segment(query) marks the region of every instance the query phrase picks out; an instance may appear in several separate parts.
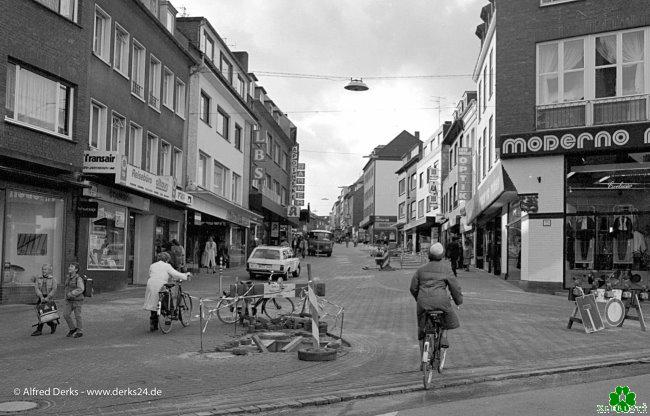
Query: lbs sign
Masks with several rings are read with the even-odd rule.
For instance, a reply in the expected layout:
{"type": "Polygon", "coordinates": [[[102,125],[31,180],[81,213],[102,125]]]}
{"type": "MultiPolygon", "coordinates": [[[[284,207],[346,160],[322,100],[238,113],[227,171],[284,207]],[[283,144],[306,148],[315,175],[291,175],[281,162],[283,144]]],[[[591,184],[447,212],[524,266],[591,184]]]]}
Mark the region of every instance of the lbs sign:
{"type": "Polygon", "coordinates": [[[561,130],[555,132],[551,131],[535,132],[513,135],[504,135],[500,137],[501,156],[503,159],[524,156],[533,156],[593,152],[609,152],[627,149],[631,150],[646,147],[650,144],[650,123],[640,123],[623,125],[561,130]]]}

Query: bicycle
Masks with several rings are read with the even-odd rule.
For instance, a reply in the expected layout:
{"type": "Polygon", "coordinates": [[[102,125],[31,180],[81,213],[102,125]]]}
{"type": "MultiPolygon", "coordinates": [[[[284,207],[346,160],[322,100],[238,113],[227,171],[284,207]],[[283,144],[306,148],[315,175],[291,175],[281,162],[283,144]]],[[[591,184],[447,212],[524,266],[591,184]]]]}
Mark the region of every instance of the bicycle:
{"type": "Polygon", "coordinates": [[[445,363],[447,348],[441,348],[441,341],[443,329],[443,324],[442,320],[444,312],[440,311],[428,311],[425,324],[425,335],[422,356],[422,361],[423,381],[425,390],[430,389],[433,378],[433,368],[436,367],[438,372],[441,373],[445,363]]]}
{"type": "Polygon", "coordinates": [[[164,288],[159,293],[158,311],[159,327],[162,333],[167,335],[171,330],[173,321],[176,320],[180,321],[183,327],[187,327],[190,322],[192,307],[192,299],[190,295],[182,290],[181,281],[177,283],[165,283],[164,288]],[[178,285],[178,294],[176,298],[178,300],[175,305],[173,297],[172,288],[178,285]]]}
{"type": "MultiPolygon", "coordinates": [[[[225,291],[216,306],[216,310],[217,318],[224,323],[228,324],[232,324],[236,322],[242,322],[244,318],[257,315],[258,309],[270,319],[274,320],[293,313],[295,309],[294,303],[291,299],[284,297],[270,297],[266,298],[259,295],[249,295],[253,290],[254,285],[253,281],[239,282],[239,284],[250,286],[242,295],[237,294],[233,297],[229,297],[225,291]],[[251,307],[251,313],[249,313],[249,304],[251,307]]],[[[282,279],[280,276],[277,283],[273,283],[273,272],[269,276],[269,283],[272,285],[278,285],[278,293],[280,293],[282,288],[282,279]]]]}

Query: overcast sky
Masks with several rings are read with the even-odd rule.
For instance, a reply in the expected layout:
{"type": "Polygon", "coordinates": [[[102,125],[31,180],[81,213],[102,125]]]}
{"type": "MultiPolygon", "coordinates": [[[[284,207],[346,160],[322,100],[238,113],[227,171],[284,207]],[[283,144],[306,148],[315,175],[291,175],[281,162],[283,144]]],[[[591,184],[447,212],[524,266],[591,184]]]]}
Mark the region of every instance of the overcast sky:
{"type": "Polygon", "coordinates": [[[420,138],[425,141],[439,126],[437,105],[440,96],[442,120],[448,119],[464,91],[476,89],[471,77],[481,43],[473,33],[480,22],[480,9],[487,1],[479,0],[173,0],[174,5],[182,12],[183,6],[188,16],[205,16],[233,51],[247,51],[249,55],[249,71],[256,74],[269,96],[297,127],[301,161],[306,163],[306,200],[318,215],[327,215],[340,192],[339,186],[352,184],[361,174],[367,156],[376,145],[386,144],[403,130],[420,132],[420,138]],[[270,72],[362,78],[371,89],[364,92],[350,92],[343,88],[348,82],[338,79],[308,79],[293,77],[264,76],[259,72],[270,72]],[[412,78],[412,76],[456,75],[439,78],[412,78]],[[377,79],[371,77],[394,77],[377,79]]]}

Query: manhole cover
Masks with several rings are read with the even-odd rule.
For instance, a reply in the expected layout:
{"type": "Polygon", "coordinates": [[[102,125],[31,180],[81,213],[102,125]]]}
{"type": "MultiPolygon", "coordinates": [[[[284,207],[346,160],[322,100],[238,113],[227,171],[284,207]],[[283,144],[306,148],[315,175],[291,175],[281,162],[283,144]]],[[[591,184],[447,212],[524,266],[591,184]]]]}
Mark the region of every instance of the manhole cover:
{"type": "Polygon", "coordinates": [[[16,412],[29,410],[37,408],[38,404],[34,402],[24,401],[13,401],[7,402],[0,403],[0,412],[16,412]]]}

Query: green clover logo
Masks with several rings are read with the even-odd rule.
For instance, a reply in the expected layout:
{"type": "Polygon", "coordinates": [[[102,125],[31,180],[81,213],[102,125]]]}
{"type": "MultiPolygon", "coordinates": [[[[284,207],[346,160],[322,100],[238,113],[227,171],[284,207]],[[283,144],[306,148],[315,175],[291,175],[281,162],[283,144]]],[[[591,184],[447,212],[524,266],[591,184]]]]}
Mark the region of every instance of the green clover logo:
{"type": "Polygon", "coordinates": [[[610,392],[610,399],[609,404],[614,407],[616,412],[622,412],[627,413],[630,409],[630,407],[636,405],[636,394],[633,392],[631,392],[628,386],[617,386],[614,392],[610,392]]]}

